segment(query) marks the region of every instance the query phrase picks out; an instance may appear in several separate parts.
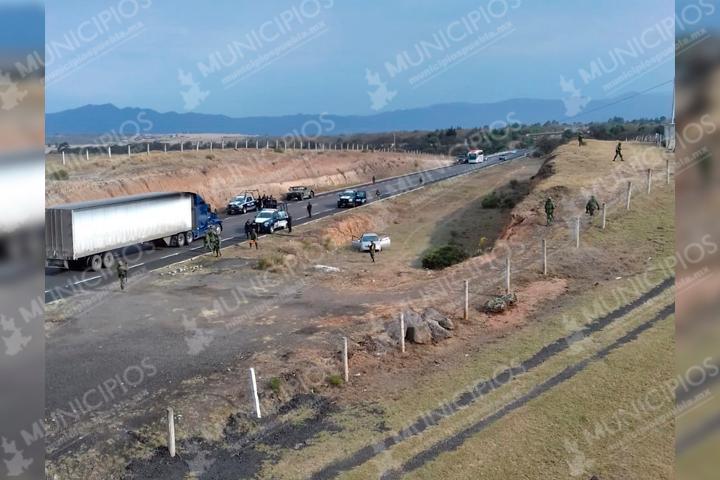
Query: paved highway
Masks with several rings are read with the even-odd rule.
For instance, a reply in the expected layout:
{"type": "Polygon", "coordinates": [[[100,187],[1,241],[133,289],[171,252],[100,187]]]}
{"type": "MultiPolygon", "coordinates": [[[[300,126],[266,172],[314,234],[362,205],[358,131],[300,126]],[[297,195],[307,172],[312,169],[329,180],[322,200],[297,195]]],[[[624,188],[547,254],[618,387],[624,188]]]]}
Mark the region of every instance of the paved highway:
{"type": "MultiPolygon", "coordinates": [[[[369,184],[353,187],[368,190],[368,203],[376,202],[375,190],[380,190],[382,199],[418,188],[442,180],[492,166],[500,162],[501,153],[486,156],[485,162],[480,164],[457,164],[426,171],[413,173],[393,178],[378,180],[375,185],[369,184]]],[[[114,269],[99,272],[87,271],[72,271],[48,266],[45,270],[45,303],[71,296],[80,291],[93,290],[109,283],[117,281],[114,269]]],[[[147,244],[127,249],[123,252],[130,268],[129,277],[133,277],[133,270],[147,272],[188,259],[204,253],[203,241],[198,241],[184,248],[162,248],[147,244]]],[[[336,207],[337,191],[318,194],[312,201],[313,219],[308,219],[306,207],[308,200],[288,203],[288,210],[293,219],[293,225],[298,226],[310,221],[336,214],[341,210],[336,207]]],[[[246,220],[255,216],[255,212],[250,212],[244,215],[223,216],[222,248],[240,243],[245,241],[244,224],[246,220]]],[[[528,150],[518,150],[513,153],[502,154],[506,161],[527,155],[528,150]]]]}

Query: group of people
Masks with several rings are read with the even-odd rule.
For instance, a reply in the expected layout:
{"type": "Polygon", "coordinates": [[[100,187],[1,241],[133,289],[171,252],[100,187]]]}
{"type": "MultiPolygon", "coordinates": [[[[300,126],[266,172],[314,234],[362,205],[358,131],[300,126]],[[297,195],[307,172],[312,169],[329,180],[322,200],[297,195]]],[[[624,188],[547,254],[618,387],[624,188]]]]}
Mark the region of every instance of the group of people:
{"type": "Polygon", "coordinates": [[[277,199],[274,198],[273,195],[268,195],[262,194],[258,199],[258,209],[269,208],[277,208],[277,199]]]}
{"type": "MultiPolygon", "coordinates": [[[[554,215],[555,205],[551,197],[548,197],[545,202],[544,208],[547,220],[546,225],[549,226],[553,223],[554,219],[554,215]]],[[[595,212],[601,208],[599,203],[593,194],[590,198],[586,204],[585,211],[590,217],[594,216],[595,212]]]]}

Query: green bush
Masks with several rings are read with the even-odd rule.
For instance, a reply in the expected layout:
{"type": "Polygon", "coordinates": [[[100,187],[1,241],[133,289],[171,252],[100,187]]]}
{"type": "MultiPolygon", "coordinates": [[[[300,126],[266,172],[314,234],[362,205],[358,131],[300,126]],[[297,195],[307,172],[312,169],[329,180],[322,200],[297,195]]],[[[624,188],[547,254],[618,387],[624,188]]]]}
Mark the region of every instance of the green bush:
{"type": "Polygon", "coordinates": [[[54,180],[66,180],[70,177],[69,176],[67,171],[63,169],[60,169],[50,174],[50,178],[54,180]]]}
{"type": "Polygon", "coordinates": [[[449,244],[433,249],[425,254],[422,259],[422,265],[424,268],[436,270],[445,268],[463,261],[468,258],[468,255],[461,246],[454,244],[449,244]]]}
{"type": "Polygon", "coordinates": [[[494,208],[499,208],[501,200],[497,193],[494,191],[487,195],[483,198],[481,203],[483,208],[489,209],[494,208]]]}
{"type": "Polygon", "coordinates": [[[332,374],[327,377],[327,382],[332,386],[337,387],[341,386],[344,382],[342,376],[338,374],[332,374]]]}
{"type": "Polygon", "coordinates": [[[281,379],[278,377],[273,377],[269,379],[268,384],[268,388],[273,391],[276,395],[279,394],[281,386],[281,379]]]}

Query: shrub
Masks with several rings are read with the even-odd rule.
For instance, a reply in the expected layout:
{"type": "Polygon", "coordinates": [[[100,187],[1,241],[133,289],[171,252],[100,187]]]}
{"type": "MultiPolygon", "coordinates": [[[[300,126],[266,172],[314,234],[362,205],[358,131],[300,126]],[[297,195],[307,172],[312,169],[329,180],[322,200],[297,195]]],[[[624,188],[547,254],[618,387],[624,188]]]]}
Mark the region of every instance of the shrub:
{"type": "Polygon", "coordinates": [[[66,180],[70,177],[69,176],[67,171],[63,169],[60,169],[50,174],[50,178],[54,180],[66,180]]]}
{"type": "Polygon", "coordinates": [[[275,147],[273,151],[276,153],[284,153],[284,149],[280,147],[275,147]]]}
{"type": "Polygon", "coordinates": [[[332,386],[337,387],[341,386],[344,382],[344,381],[341,375],[337,374],[332,374],[327,377],[327,382],[332,386]]]}
{"type": "Polygon", "coordinates": [[[215,158],[214,154],[207,154],[205,158],[209,160],[214,160],[215,158]]]}
{"type": "Polygon", "coordinates": [[[463,261],[468,258],[468,255],[461,246],[454,244],[449,244],[433,249],[425,254],[422,259],[422,265],[424,268],[436,270],[445,268],[463,261]]]}
{"type": "Polygon", "coordinates": [[[495,191],[494,191],[487,195],[483,198],[481,203],[483,208],[489,209],[492,208],[499,208],[501,199],[495,191]]]}
{"type": "Polygon", "coordinates": [[[270,378],[267,385],[270,390],[277,395],[280,393],[281,384],[282,382],[280,378],[278,377],[274,377],[270,378]]]}

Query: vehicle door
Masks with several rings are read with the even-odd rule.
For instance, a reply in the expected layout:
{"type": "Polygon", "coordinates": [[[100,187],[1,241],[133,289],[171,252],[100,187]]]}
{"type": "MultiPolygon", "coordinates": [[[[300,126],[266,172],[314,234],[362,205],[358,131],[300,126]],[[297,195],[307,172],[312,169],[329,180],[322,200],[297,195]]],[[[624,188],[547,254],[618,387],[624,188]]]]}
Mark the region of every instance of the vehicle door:
{"type": "Polygon", "coordinates": [[[379,239],[380,248],[383,249],[390,247],[391,243],[390,237],[388,236],[384,236],[379,239]]]}

